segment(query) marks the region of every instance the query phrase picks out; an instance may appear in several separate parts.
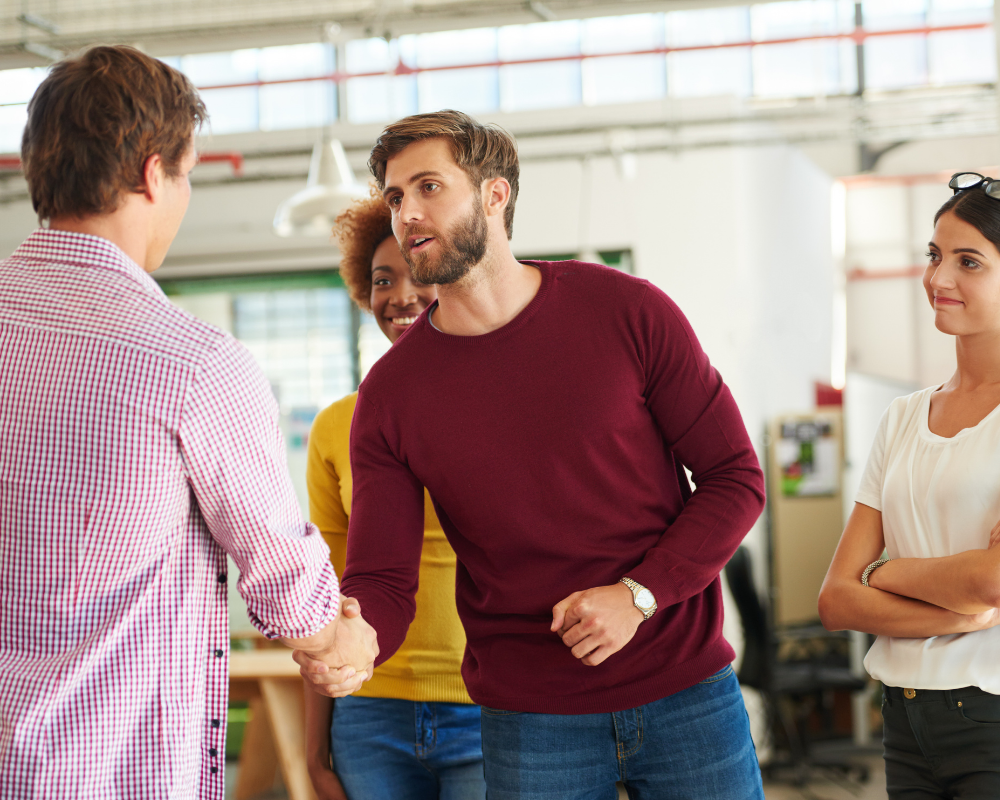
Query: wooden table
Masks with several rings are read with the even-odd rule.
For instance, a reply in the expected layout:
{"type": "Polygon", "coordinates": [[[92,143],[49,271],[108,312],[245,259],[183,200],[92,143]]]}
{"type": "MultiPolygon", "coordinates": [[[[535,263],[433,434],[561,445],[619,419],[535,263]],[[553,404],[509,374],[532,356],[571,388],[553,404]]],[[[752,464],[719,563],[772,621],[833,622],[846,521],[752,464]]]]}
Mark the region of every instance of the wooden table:
{"type": "Polygon", "coordinates": [[[271,788],[279,766],[290,800],[316,800],[306,766],[303,685],[298,666],[292,659],[290,649],[257,649],[229,652],[230,700],[250,702],[251,718],[245,730],[235,796],[239,800],[245,800],[271,788]]]}

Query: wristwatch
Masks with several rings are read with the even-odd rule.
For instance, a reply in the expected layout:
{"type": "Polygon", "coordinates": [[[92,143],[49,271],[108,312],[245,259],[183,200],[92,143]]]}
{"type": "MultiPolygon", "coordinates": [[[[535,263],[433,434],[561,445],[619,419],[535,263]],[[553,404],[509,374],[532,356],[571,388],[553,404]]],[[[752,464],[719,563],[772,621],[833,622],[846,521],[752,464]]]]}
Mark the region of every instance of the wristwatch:
{"type": "Polygon", "coordinates": [[[634,606],[644,614],[644,620],[648,620],[657,611],[657,605],[653,593],[647,588],[628,577],[622,577],[619,582],[623,583],[632,591],[634,606]]]}

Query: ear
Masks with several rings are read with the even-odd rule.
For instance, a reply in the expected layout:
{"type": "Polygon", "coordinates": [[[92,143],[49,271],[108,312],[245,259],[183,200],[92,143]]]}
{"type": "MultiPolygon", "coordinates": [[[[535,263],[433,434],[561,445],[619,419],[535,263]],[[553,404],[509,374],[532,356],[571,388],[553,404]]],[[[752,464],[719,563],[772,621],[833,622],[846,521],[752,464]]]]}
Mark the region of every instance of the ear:
{"type": "Polygon", "coordinates": [[[145,188],[142,194],[151,202],[156,202],[159,198],[162,192],[165,179],[165,173],[163,168],[162,157],[158,154],[153,154],[146,159],[143,168],[143,177],[145,188]]]}
{"type": "Polygon", "coordinates": [[[510,197],[511,189],[507,180],[501,177],[485,180],[483,188],[485,212],[487,216],[502,216],[510,197]]]}

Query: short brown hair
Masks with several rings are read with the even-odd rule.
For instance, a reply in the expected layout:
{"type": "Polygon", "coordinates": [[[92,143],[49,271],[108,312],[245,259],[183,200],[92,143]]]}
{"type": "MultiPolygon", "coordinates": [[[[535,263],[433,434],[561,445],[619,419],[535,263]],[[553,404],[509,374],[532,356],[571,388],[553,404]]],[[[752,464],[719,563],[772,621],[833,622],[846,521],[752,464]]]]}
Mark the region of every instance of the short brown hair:
{"type": "Polygon", "coordinates": [[[177,177],[180,163],[187,152],[192,133],[207,119],[207,110],[189,80],[178,71],[130,46],[98,46],[55,64],[28,104],[28,118],[22,138],[22,163],[34,209],[41,220],[61,216],[83,217],[109,213],[117,209],[124,193],[142,191],[144,164],[151,155],[160,154],[167,177],[177,177]]]}
{"type": "Polygon", "coordinates": [[[506,179],[511,188],[510,198],[504,213],[504,223],[508,239],[512,236],[514,209],[518,192],[519,168],[516,143],[512,136],[497,125],[483,125],[465,113],[453,110],[442,111],[409,116],[386,127],[375,143],[368,164],[380,190],[384,190],[387,161],[414,142],[432,138],[443,138],[449,141],[457,164],[466,172],[475,187],[479,187],[484,180],[500,177],[506,179]]]}
{"type": "Polygon", "coordinates": [[[387,238],[394,237],[391,225],[391,211],[380,195],[373,189],[371,198],[356,201],[336,218],[333,232],[341,253],[339,271],[351,298],[362,310],[371,311],[372,263],[375,251],[387,238]]]}

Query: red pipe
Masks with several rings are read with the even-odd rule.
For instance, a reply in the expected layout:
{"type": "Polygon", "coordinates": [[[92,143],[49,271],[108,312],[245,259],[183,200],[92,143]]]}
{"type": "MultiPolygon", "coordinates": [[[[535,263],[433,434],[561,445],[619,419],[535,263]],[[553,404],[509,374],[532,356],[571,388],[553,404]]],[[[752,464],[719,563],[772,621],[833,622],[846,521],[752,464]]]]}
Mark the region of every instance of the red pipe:
{"type": "Polygon", "coordinates": [[[846,277],[847,281],[878,280],[900,278],[912,278],[922,276],[927,267],[920,265],[898,268],[870,270],[859,268],[852,269],[846,272],[846,277]]]}
{"type": "MultiPolygon", "coordinates": [[[[889,175],[864,174],[843,177],[839,179],[849,188],[862,187],[875,185],[904,186],[911,186],[932,183],[940,183],[944,188],[952,175],[959,170],[951,170],[931,173],[915,174],[889,175]]],[[[975,171],[985,175],[995,175],[1000,167],[984,167],[974,170],[961,170],[964,171],[975,171]]]]}
{"type": "Polygon", "coordinates": [[[672,53],[751,47],[802,42],[815,42],[849,40],[859,44],[870,38],[900,35],[925,35],[933,33],[987,29],[993,25],[990,21],[946,26],[926,26],[917,28],[869,31],[859,28],[850,33],[828,34],[757,41],[747,41],[730,43],[672,47],[666,46],[643,50],[588,54],[578,54],[503,61],[499,60],[475,63],[429,67],[412,67],[400,60],[394,69],[388,71],[357,73],[334,72],[329,74],[307,77],[271,80],[261,80],[239,83],[203,86],[197,87],[201,91],[231,88],[245,88],[318,81],[328,81],[339,84],[352,78],[385,76],[387,74],[406,75],[430,72],[480,68],[497,68],[507,66],[548,63],[581,61],[586,59],[648,55],[664,55],[672,53]]]}
{"type": "MultiPolygon", "coordinates": [[[[199,163],[206,163],[229,162],[232,167],[234,176],[243,176],[244,157],[242,153],[231,151],[223,151],[221,152],[203,152],[199,154],[199,163]]],[[[0,156],[0,170],[21,171],[21,159],[17,156],[0,156]]]]}

